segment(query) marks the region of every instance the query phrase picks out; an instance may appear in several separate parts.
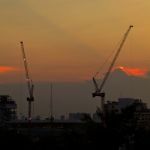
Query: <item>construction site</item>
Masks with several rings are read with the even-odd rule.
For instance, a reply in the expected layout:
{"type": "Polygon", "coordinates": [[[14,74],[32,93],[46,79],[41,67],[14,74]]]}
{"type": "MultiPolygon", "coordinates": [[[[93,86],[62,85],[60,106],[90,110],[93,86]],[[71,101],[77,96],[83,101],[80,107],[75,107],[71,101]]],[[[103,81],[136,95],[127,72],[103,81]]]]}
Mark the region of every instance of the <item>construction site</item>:
{"type": "Polygon", "coordinates": [[[89,113],[69,113],[69,117],[67,119],[63,116],[59,119],[55,118],[53,110],[53,84],[50,85],[50,108],[49,117],[46,119],[41,119],[39,118],[33,119],[32,111],[32,104],[37,102],[34,96],[34,83],[30,77],[27,58],[26,55],[23,41],[20,42],[21,49],[25,73],[25,78],[27,86],[28,94],[26,99],[28,104],[27,117],[18,120],[17,113],[17,105],[15,101],[8,95],[0,95],[0,120],[1,124],[0,133],[0,139],[3,146],[7,147],[7,143],[11,143],[11,148],[40,148],[49,149],[50,147],[55,148],[67,148],[71,149],[84,148],[93,148],[117,150],[141,150],[143,146],[150,147],[149,143],[150,129],[149,127],[150,123],[150,110],[147,105],[141,99],[129,98],[121,98],[116,101],[109,101],[105,100],[105,96],[109,91],[104,92],[104,87],[110,75],[118,57],[121,51],[130,31],[133,27],[131,24],[124,35],[118,48],[115,53],[113,58],[104,77],[100,85],[96,79],[98,75],[98,71],[92,79],[94,86],[95,90],[92,94],[92,98],[98,97],[97,101],[100,101],[100,106],[95,108],[95,112],[92,117],[89,113]]]}

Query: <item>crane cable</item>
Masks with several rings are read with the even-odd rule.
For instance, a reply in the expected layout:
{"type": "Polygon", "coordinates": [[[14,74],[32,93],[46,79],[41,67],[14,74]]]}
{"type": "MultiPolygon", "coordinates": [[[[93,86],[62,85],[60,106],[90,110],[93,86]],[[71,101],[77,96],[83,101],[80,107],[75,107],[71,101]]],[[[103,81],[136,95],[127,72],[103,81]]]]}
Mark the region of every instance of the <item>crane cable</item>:
{"type": "Polygon", "coordinates": [[[121,38],[120,40],[116,45],[114,49],[113,49],[109,55],[105,60],[103,64],[99,67],[98,71],[95,73],[93,77],[97,77],[100,73],[101,71],[102,73],[102,70],[107,63],[110,59],[110,57],[111,59],[113,55],[116,50],[116,49],[118,46],[118,44],[119,46],[121,42],[121,38]]]}

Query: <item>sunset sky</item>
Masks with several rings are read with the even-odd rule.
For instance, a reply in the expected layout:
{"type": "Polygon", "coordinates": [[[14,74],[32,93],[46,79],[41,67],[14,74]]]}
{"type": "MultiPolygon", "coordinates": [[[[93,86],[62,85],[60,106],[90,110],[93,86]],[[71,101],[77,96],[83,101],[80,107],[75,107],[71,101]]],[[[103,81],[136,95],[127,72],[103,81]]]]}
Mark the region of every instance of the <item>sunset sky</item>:
{"type": "Polygon", "coordinates": [[[125,44],[114,67],[113,72],[119,69],[122,73],[118,72],[111,76],[109,80],[105,86],[107,90],[107,98],[113,100],[120,96],[137,97],[143,98],[148,104],[150,98],[149,94],[150,82],[150,0],[0,0],[0,23],[1,21],[0,31],[1,35],[0,40],[0,84],[1,94],[10,94],[17,102],[19,108],[19,112],[27,112],[26,92],[27,92],[22,54],[20,45],[20,41],[24,41],[25,50],[29,67],[30,76],[36,85],[35,94],[36,98],[35,103],[37,113],[48,113],[49,95],[49,83],[54,81],[54,98],[57,104],[55,109],[56,113],[60,113],[73,111],[95,111],[96,105],[100,105],[100,101],[93,101],[91,94],[94,88],[93,83],[89,80],[98,72],[96,79],[100,79],[104,76],[121,41],[130,24],[134,26],[130,32],[125,44]],[[21,88],[21,83],[22,83],[25,88],[21,88]],[[108,58],[107,64],[105,63],[108,58]],[[131,79],[134,83],[132,84],[131,79]]]}
{"type": "MultiPolygon", "coordinates": [[[[121,53],[117,61],[116,66],[124,66],[134,68],[150,70],[150,41],[149,43],[150,35],[150,0],[125,0],[127,1],[113,0],[0,0],[0,6],[1,26],[0,30],[1,34],[0,41],[0,48],[1,52],[0,59],[0,66],[15,68],[3,74],[0,70],[0,76],[4,79],[0,82],[8,82],[7,78],[10,77],[9,82],[20,82],[24,77],[24,69],[19,41],[24,40],[25,49],[29,65],[30,73],[34,81],[71,81],[73,82],[91,79],[93,75],[105,61],[111,53],[117,49],[120,42],[129,25],[134,25],[134,27],[130,33],[121,53]]],[[[104,73],[106,69],[102,72],[104,73]]]]}

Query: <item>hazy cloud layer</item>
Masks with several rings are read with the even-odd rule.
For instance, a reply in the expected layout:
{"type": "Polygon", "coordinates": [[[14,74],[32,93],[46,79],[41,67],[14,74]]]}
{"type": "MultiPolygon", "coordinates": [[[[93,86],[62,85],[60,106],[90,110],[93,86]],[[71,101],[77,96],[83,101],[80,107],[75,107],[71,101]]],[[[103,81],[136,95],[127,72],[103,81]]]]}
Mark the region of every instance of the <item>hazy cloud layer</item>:
{"type": "MultiPolygon", "coordinates": [[[[94,87],[92,81],[84,81],[86,82],[70,83],[53,83],[53,107],[54,113],[57,117],[61,114],[67,114],[70,112],[88,112],[92,113],[95,112],[97,106],[100,106],[100,98],[92,98],[92,92],[94,92],[94,87]]],[[[150,96],[149,92],[150,86],[150,78],[145,78],[130,76],[126,75],[124,72],[119,69],[118,69],[113,72],[108,80],[105,85],[104,90],[106,93],[106,100],[116,100],[120,97],[127,97],[140,98],[145,102],[149,104],[150,104],[150,96]]],[[[35,83],[35,98],[33,114],[36,116],[37,115],[48,116],[48,115],[50,111],[50,83],[35,83]]],[[[26,83],[22,84],[1,84],[0,87],[1,94],[10,94],[16,101],[18,105],[18,114],[23,113],[21,114],[26,114],[27,112],[27,103],[26,98],[28,94],[27,91],[26,83]]],[[[99,83],[101,82],[100,80],[99,83]]]]}

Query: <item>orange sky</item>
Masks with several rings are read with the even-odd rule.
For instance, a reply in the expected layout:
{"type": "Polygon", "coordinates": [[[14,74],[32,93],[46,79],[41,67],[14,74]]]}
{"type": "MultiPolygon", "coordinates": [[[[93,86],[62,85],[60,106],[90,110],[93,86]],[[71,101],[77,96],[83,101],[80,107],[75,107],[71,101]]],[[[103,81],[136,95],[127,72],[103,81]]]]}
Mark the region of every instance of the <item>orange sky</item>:
{"type": "MultiPolygon", "coordinates": [[[[1,27],[0,30],[2,36],[0,38],[0,47],[1,53],[0,58],[1,62],[1,66],[10,66],[16,68],[24,69],[19,41],[23,40],[28,61],[30,73],[34,81],[78,81],[91,79],[93,74],[98,71],[99,67],[103,64],[106,59],[112,52],[112,51],[117,49],[120,40],[130,24],[134,24],[134,27],[130,33],[128,38],[117,61],[115,66],[127,66],[133,68],[145,68],[150,71],[150,60],[149,62],[150,54],[150,23],[149,19],[150,11],[150,0],[128,0],[124,1],[116,0],[71,0],[17,0],[9,1],[11,0],[0,0],[1,27]]],[[[24,72],[20,70],[20,75],[18,72],[14,73],[12,80],[16,81],[20,76],[24,78],[24,72]]],[[[4,77],[3,82],[8,79],[4,77]]]]}

